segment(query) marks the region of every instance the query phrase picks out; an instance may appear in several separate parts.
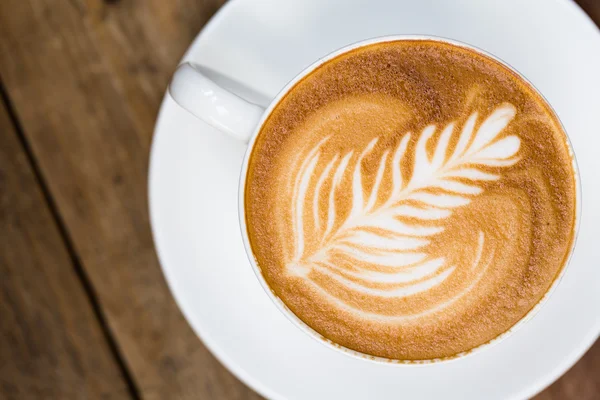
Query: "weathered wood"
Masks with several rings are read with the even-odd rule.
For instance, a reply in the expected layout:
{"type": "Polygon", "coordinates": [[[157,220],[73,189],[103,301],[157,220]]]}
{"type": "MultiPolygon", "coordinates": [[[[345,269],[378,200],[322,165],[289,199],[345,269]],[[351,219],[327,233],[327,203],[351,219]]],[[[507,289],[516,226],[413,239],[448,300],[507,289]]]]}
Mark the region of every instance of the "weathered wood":
{"type": "Polygon", "coordinates": [[[240,383],[211,356],[185,322],[167,289],[154,252],[149,227],[146,188],[149,149],[154,121],[170,75],[180,57],[200,28],[220,5],[221,1],[201,1],[127,0],[108,2],[100,0],[3,0],[0,9],[0,72],[56,205],[65,223],[67,232],[96,291],[110,328],[143,397],[147,399],[180,398],[252,398],[255,394],[240,383]]]}
{"type": "Polygon", "coordinates": [[[82,285],[54,220],[37,182],[3,104],[0,99],[0,399],[99,399],[103,398],[130,399],[128,389],[82,285]]]}

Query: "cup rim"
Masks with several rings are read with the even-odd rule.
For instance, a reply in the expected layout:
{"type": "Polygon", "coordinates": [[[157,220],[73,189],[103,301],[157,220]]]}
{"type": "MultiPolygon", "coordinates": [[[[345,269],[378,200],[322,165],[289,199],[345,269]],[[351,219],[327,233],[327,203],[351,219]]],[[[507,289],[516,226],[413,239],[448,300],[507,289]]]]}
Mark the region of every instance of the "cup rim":
{"type": "Polygon", "coordinates": [[[238,197],[238,218],[245,251],[254,273],[267,295],[283,315],[299,329],[318,342],[335,351],[351,357],[386,365],[413,366],[435,365],[460,360],[489,348],[509,337],[537,315],[540,310],[547,302],[564,276],[572,258],[579,233],[582,207],[582,191],[578,165],[571,141],[565,128],[554,108],[546,98],[522,73],[505,61],[485,50],[458,40],[432,35],[410,34],[395,34],[375,37],[355,42],[333,51],[315,61],[306,67],[287,83],[270,102],[250,136],[244,156],[239,178],[238,197]],[[500,63],[516,75],[532,89],[546,104],[553,113],[562,129],[571,159],[575,184],[575,221],[573,238],[567,255],[560,270],[542,297],[525,315],[506,331],[488,341],[466,351],[448,357],[418,360],[406,360],[392,359],[363,353],[343,346],[323,336],[303,321],[278,297],[267,283],[255,258],[249,241],[245,213],[245,191],[249,160],[259,133],[274,109],[291,89],[304,78],[325,63],[353,50],[375,44],[398,41],[432,41],[448,44],[475,52],[500,63]]]}

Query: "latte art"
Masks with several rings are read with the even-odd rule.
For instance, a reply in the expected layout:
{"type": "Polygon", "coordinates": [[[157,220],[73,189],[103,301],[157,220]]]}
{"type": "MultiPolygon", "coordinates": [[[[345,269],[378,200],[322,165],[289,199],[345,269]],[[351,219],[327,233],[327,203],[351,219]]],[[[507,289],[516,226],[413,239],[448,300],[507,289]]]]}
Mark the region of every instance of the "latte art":
{"type": "MultiPolygon", "coordinates": [[[[295,180],[291,208],[294,223],[295,253],[293,260],[286,264],[287,273],[311,280],[311,271],[315,270],[325,275],[347,290],[374,297],[372,302],[382,302],[382,298],[400,298],[427,291],[443,283],[457,267],[448,264],[445,257],[435,257],[428,253],[429,238],[444,231],[444,221],[452,215],[452,210],[469,204],[472,197],[484,192],[478,182],[500,180],[500,175],[487,172],[481,167],[508,167],[517,162],[520,140],[515,134],[498,139],[502,132],[515,115],[515,107],[509,104],[502,104],[476,129],[477,113],[472,114],[458,134],[454,123],[448,124],[437,140],[430,156],[426,147],[436,132],[436,125],[427,126],[419,136],[411,158],[406,156],[410,133],[405,134],[394,150],[384,150],[366,198],[362,170],[362,161],[373,149],[380,138],[373,139],[361,153],[352,150],[343,155],[335,154],[331,160],[322,162],[322,171],[316,170],[322,155],[320,150],[330,137],[326,137],[306,154],[295,180]],[[344,179],[349,179],[350,193],[337,193],[344,179]],[[412,160],[412,173],[408,179],[408,168],[401,168],[405,158],[412,160]],[[391,177],[391,189],[381,185],[387,170],[391,177]],[[350,203],[346,214],[337,209],[341,201],[350,203]],[[457,136],[456,146],[450,153],[448,147],[453,136],[457,136]]],[[[344,301],[315,282],[315,289],[341,308],[349,311],[360,317],[382,320],[401,320],[407,316],[368,312],[344,301]]],[[[484,232],[479,231],[475,262],[468,268],[482,270],[481,255],[485,240],[484,232]]],[[[437,309],[454,300],[441,297],[429,307],[437,309]]],[[[463,295],[466,290],[459,290],[455,296],[463,295]]]]}
{"type": "Polygon", "coordinates": [[[435,41],[406,40],[365,46],[332,59],[301,80],[280,100],[262,126],[250,154],[244,194],[245,219],[250,246],[261,273],[270,289],[298,318],[329,341],[367,355],[405,361],[452,357],[487,343],[510,329],[538,304],[563,269],[573,244],[576,215],[576,182],[570,150],[563,129],[549,106],[527,83],[503,65],[474,51],[435,41]]]}

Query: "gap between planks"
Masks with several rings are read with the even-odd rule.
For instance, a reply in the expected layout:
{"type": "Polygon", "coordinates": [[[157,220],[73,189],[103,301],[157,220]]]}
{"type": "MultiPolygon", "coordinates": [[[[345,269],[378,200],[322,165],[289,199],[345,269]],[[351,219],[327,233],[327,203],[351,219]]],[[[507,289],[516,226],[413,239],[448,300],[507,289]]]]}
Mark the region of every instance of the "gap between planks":
{"type": "Polygon", "coordinates": [[[70,237],[67,231],[63,220],[49,191],[43,175],[24,133],[22,126],[9,96],[4,86],[2,79],[0,78],[0,100],[4,105],[10,120],[18,136],[18,140],[21,145],[33,172],[36,182],[39,186],[55,223],[77,276],[86,294],[92,308],[94,314],[97,319],[105,339],[125,381],[132,399],[137,400],[141,400],[140,391],[127,365],[116,341],[108,325],[99,303],[97,295],[81,263],[80,259],[75,250],[70,237]]]}

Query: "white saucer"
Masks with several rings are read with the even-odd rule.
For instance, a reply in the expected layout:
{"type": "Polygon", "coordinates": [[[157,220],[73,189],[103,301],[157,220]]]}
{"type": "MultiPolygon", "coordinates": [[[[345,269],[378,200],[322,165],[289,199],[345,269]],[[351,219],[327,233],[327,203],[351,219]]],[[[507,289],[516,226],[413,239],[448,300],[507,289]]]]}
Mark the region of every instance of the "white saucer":
{"type": "Polygon", "coordinates": [[[238,178],[245,146],[219,133],[180,109],[170,98],[165,98],[156,128],[151,157],[150,180],[150,209],[156,246],[169,285],[186,318],[207,346],[233,373],[265,397],[278,399],[369,398],[521,399],[532,396],[563,374],[589,347],[600,333],[600,269],[598,251],[600,232],[600,121],[600,33],[586,15],[569,0],[437,1],[308,0],[286,1],[233,0],[223,7],[193,43],[185,58],[220,73],[212,77],[263,106],[298,72],[313,61],[335,49],[366,38],[391,34],[429,34],[456,39],[483,48],[508,62],[532,81],[553,105],[569,133],[579,164],[583,192],[581,229],[571,264],[556,292],[533,320],[507,339],[472,356],[454,362],[417,367],[376,364],[337,353],[306,336],[281,314],[263,291],[246,258],[238,226],[237,211],[238,178]]]}

